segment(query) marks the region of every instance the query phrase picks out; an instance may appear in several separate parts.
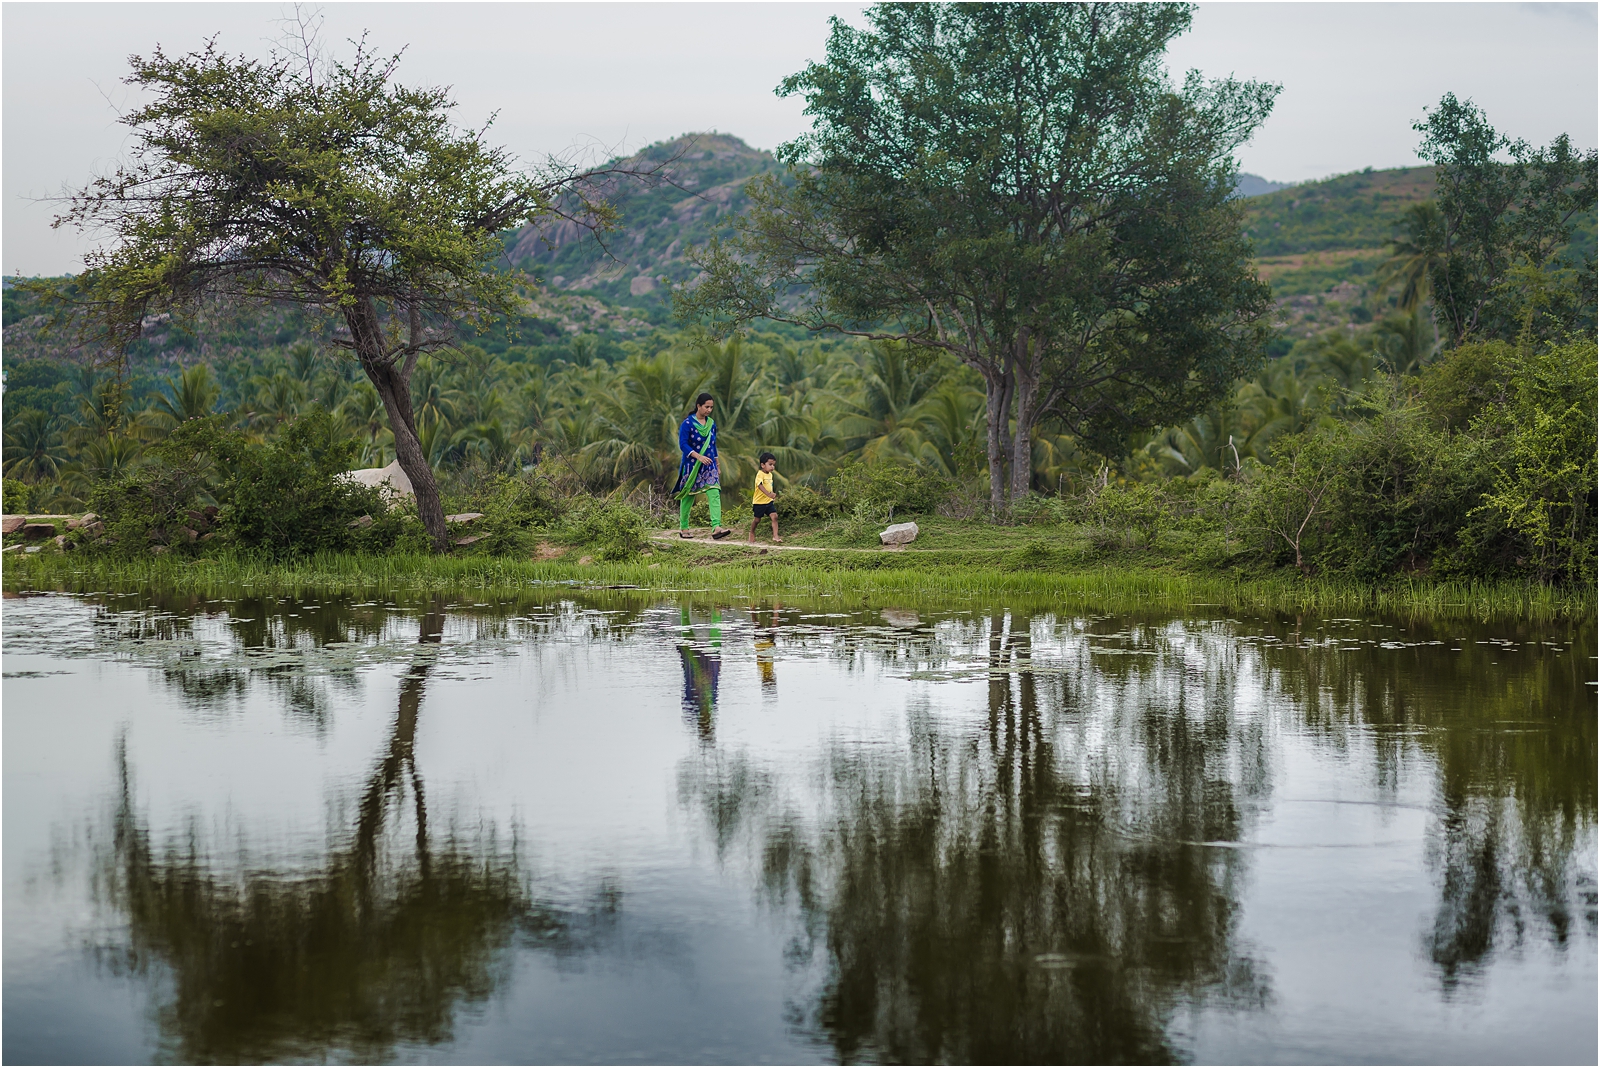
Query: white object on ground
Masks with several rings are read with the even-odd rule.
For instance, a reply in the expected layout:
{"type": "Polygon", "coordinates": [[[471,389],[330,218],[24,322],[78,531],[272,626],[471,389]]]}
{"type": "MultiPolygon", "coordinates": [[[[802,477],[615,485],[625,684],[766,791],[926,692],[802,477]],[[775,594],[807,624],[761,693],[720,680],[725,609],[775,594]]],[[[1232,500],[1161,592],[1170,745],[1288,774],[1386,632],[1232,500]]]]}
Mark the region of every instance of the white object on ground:
{"type": "Polygon", "coordinates": [[[905,522],[907,523],[892,524],[879,534],[880,542],[885,545],[899,545],[908,543],[916,539],[919,533],[919,528],[915,522],[905,522]]]}
{"type": "Polygon", "coordinates": [[[382,468],[350,470],[339,476],[342,480],[379,488],[386,502],[391,505],[400,499],[414,497],[414,488],[397,460],[382,468]]]}

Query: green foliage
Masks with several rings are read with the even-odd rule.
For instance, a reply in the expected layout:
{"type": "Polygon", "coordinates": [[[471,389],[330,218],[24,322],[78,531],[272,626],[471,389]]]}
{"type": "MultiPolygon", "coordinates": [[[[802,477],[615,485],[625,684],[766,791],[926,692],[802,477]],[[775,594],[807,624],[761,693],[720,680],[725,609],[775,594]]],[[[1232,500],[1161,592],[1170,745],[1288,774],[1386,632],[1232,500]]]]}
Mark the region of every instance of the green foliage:
{"type": "Polygon", "coordinates": [[[803,485],[792,485],[780,491],[779,510],[781,516],[788,519],[824,519],[834,517],[837,513],[836,503],[818,492],[811,487],[803,485]]]}
{"type": "Polygon", "coordinates": [[[1464,430],[1489,407],[1507,403],[1512,387],[1512,378],[1517,366],[1517,355],[1515,347],[1504,341],[1487,341],[1466,344],[1451,350],[1422,374],[1419,383],[1419,394],[1426,409],[1437,427],[1464,430]]]}
{"type": "Polygon", "coordinates": [[[892,516],[930,514],[949,497],[955,486],[951,480],[925,466],[894,462],[870,463],[847,461],[842,463],[828,482],[829,493],[837,508],[852,513],[864,509],[866,515],[887,520],[892,516]]]}
{"type": "Polygon", "coordinates": [[[1527,545],[1526,565],[1542,580],[1592,585],[1596,577],[1596,344],[1592,341],[1577,340],[1546,347],[1521,359],[1511,400],[1497,411],[1480,416],[1480,427],[1505,426],[1505,432],[1493,454],[1494,483],[1483,499],[1483,508],[1493,513],[1527,545]]]}
{"type": "Polygon", "coordinates": [[[560,521],[556,529],[557,539],[566,543],[595,548],[600,559],[609,562],[619,562],[634,559],[648,544],[649,526],[647,517],[639,510],[617,499],[590,499],[577,501],[560,521]]]}
{"type": "Polygon", "coordinates": [[[1594,336],[1596,259],[1590,254],[1582,264],[1560,260],[1557,255],[1571,242],[1580,218],[1595,210],[1597,194],[1597,153],[1577,151],[1566,134],[1559,135],[1546,149],[1497,133],[1479,108],[1448,93],[1415,129],[1424,135],[1419,154],[1437,164],[1439,221],[1425,235],[1431,291],[1451,344],[1469,336],[1510,340],[1534,328],[1542,338],[1578,331],[1594,336]]]}
{"type": "Polygon", "coordinates": [[[32,502],[36,492],[33,486],[15,479],[5,478],[0,484],[0,510],[7,514],[25,514],[33,510],[32,502]]]}
{"type": "Polygon", "coordinates": [[[228,471],[230,488],[224,522],[235,545],[277,556],[346,550],[360,545],[392,541],[397,532],[387,515],[379,490],[341,479],[356,454],[355,443],[339,434],[336,423],[326,412],[316,409],[292,422],[277,439],[264,446],[248,446],[236,435],[221,436],[212,447],[228,471]],[[363,516],[372,516],[374,525],[364,530],[351,526],[363,516]]]}

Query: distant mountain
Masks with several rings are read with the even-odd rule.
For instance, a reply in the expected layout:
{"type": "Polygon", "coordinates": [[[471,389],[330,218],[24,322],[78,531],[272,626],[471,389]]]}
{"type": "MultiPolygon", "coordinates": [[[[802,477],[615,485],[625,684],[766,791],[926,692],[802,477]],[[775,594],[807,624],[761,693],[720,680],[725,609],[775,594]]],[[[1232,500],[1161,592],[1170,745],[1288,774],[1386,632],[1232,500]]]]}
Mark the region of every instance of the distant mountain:
{"type": "Polygon", "coordinates": [[[1271,256],[1339,249],[1377,249],[1393,236],[1400,216],[1408,206],[1433,198],[1436,174],[1432,166],[1384,170],[1368,169],[1320,181],[1300,184],[1253,196],[1246,210],[1249,230],[1259,256],[1271,256]]]}
{"type": "Polygon", "coordinates": [[[653,186],[631,181],[613,182],[601,191],[619,211],[618,228],[598,239],[575,224],[564,220],[527,226],[506,236],[507,253],[512,264],[537,276],[552,291],[581,291],[611,303],[649,310],[663,310],[672,285],[689,281],[698,273],[685,258],[686,249],[731,230],[731,222],[749,203],[743,187],[751,178],[780,168],[772,153],[754,149],[735,136],[699,132],[652,145],[624,162],[653,163],[670,160],[662,173],[667,180],[653,186]]]}
{"type": "Polygon", "coordinates": [[[1270,181],[1257,175],[1246,173],[1240,173],[1235,189],[1238,196],[1247,198],[1268,194],[1288,187],[1290,183],[1282,183],[1270,181]]]}

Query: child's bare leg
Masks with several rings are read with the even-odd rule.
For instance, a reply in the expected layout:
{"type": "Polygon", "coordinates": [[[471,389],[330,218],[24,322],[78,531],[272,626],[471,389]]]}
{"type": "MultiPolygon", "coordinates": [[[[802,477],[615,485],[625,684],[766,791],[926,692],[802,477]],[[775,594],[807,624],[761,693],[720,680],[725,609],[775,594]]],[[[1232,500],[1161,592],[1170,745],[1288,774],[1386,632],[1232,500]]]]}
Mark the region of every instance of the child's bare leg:
{"type": "Polygon", "coordinates": [[[772,539],[774,543],[781,543],[782,541],[778,531],[778,516],[774,512],[770,517],[771,521],[772,539]]]}
{"type": "Polygon", "coordinates": [[[755,533],[759,520],[753,517],[752,520],[748,536],[748,543],[753,544],[755,539],[755,533]]]}

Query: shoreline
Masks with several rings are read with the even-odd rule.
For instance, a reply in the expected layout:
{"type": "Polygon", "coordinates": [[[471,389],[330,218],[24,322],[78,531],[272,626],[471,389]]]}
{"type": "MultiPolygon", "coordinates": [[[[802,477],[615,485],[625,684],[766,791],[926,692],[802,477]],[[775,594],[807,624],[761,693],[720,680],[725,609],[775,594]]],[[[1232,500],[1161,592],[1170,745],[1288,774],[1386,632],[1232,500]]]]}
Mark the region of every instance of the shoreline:
{"type": "Polygon", "coordinates": [[[618,563],[480,556],[329,554],[283,561],[240,555],[218,555],[189,560],[162,557],[130,560],[51,552],[5,558],[0,583],[7,593],[53,591],[72,593],[153,590],[168,592],[273,594],[313,589],[326,593],[383,591],[407,594],[466,592],[522,595],[541,590],[590,594],[630,590],[631,595],[804,599],[849,597],[880,604],[996,604],[1112,612],[1139,610],[1184,611],[1196,607],[1300,613],[1356,612],[1582,624],[1595,618],[1594,593],[1528,583],[1473,583],[1404,578],[1379,586],[1338,579],[1181,570],[1152,562],[1058,563],[1021,550],[882,552],[813,548],[803,552],[769,552],[718,544],[713,558],[692,542],[693,556],[656,551],[647,558],[618,563]]]}

